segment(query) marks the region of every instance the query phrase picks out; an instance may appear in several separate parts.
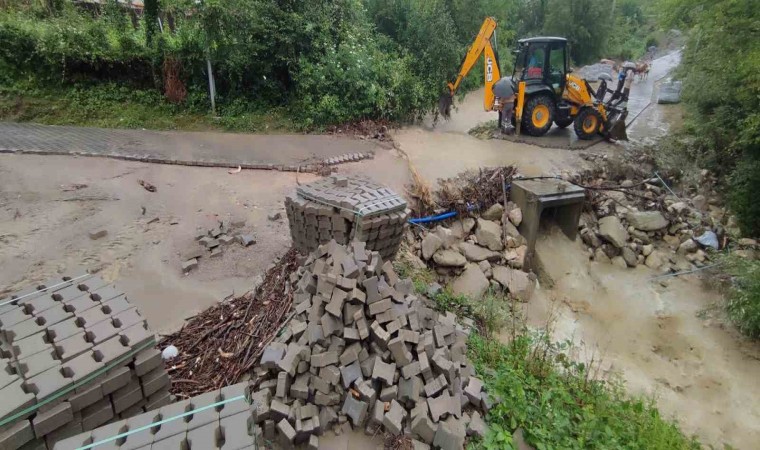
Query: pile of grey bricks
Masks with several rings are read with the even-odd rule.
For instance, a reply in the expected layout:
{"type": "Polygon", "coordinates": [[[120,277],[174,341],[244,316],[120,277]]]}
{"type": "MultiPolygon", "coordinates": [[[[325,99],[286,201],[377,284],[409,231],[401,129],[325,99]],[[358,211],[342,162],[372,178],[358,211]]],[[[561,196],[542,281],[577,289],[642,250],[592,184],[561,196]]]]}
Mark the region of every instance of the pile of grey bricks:
{"type": "Polygon", "coordinates": [[[471,322],[458,320],[452,313],[441,314],[428,307],[425,299],[414,296],[412,280],[400,280],[389,261],[384,262],[379,253],[366,250],[365,242],[354,241],[347,248],[332,241],[316,249],[293,276],[295,315],[281,334],[265,349],[252,381],[253,421],[267,439],[287,448],[304,443],[315,449],[318,445],[318,436],[330,430],[336,433],[363,428],[367,434],[385,433],[411,435],[416,448],[462,449],[467,435],[482,435],[486,427],[482,416],[489,410],[491,401],[466,357],[471,322]]]}
{"type": "Polygon", "coordinates": [[[260,428],[255,427],[252,420],[254,407],[250,403],[250,391],[249,382],[229,386],[152,410],[125,420],[121,420],[88,432],[82,433],[58,442],[53,450],[73,450],[100,442],[94,449],[167,450],[202,450],[229,449],[233,450],[267,448],[263,444],[260,428]],[[120,435],[124,436],[112,439],[120,435]]]}
{"type": "Polygon", "coordinates": [[[215,226],[209,229],[200,229],[196,236],[197,246],[180,255],[182,263],[182,270],[186,273],[198,267],[199,261],[202,257],[220,257],[223,253],[223,247],[236,243],[245,247],[255,244],[255,236],[251,233],[244,233],[240,229],[244,227],[246,223],[245,219],[239,218],[220,220],[215,226]]]}
{"type": "Polygon", "coordinates": [[[298,187],[295,193],[286,197],[285,204],[291,232],[291,236],[295,246],[301,253],[306,254],[316,250],[318,246],[333,240],[343,245],[355,240],[366,242],[367,248],[378,252],[386,259],[392,258],[399,248],[410,212],[405,201],[390,189],[365,178],[334,175],[298,187]]]}
{"type": "Polygon", "coordinates": [[[164,367],[160,352],[155,348],[155,336],[147,327],[146,322],[122,291],[97,276],[83,273],[53,279],[0,300],[0,365],[0,449],[52,449],[56,442],[113,421],[126,418],[170,403],[170,380],[164,367]]]}

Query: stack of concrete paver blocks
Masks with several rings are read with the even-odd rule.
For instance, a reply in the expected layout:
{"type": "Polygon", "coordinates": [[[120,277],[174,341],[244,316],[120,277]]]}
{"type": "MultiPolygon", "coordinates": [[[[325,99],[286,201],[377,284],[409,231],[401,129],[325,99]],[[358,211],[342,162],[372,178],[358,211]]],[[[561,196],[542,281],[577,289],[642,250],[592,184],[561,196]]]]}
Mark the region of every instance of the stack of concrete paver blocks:
{"type": "Polygon", "coordinates": [[[58,442],[53,450],[72,450],[103,441],[108,441],[94,447],[95,450],[103,448],[128,450],[211,450],[218,449],[233,450],[263,448],[260,429],[253,424],[253,407],[250,403],[250,391],[249,382],[229,386],[149,411],[145,413],[80,434],[58,442]],[[116,439],[111,439],[120,435],[125,435],[116,439]]]}
{"type": "Polygon", "coordinates": [[[0,301],[0,366],[0,429],[0,449],[51,449],[57,441],[121,418],[125,418],[170,403],[170,381],[159,352],[155,347],[155,337],[142,317],[121,290],[98,277],[83,273],[50,280],[38,286],[33,286],[0,301]]]}
{"type": "Polygon", "coordinates": [[[386,259],[392,258],[399,248],[410,212],[405,201],[390,189],[364,178],[339,176],[335,175],[311,183],[299,186],[294,194],[286,197],[285,204],[292,237],[295,247],[304,254],[314,251],[320,245],[334,240],[340,244],[346,244],[354,240],[365,241],[368,249],[379,252],[386,259]]]}
{"type": "Polygon", "coordinates": [[[319,247],[293,276],[295,315],[281,334],[264,350],[253,380],[253,422],[261,427],[265,439],[277,442],[285,448],[306,443],[311,448],[318,447],[318,436],[328,430],[339,433],[353,429],[363,429],[369,434],[385,432],[413,436],[415,448],[462,449],[467,435],[482,435],[486,429],[483,417],[490,407],[490,399],[466,358],[466,344],[472,322],[459,323],[453,314],[440,314],[425,305],[426,300],[414,296],[412,280],[400,280],[389,261],[384,262],[379,253],[367,251],[364,242],[355,241],[346,247],[332,241],[319,247]]]}

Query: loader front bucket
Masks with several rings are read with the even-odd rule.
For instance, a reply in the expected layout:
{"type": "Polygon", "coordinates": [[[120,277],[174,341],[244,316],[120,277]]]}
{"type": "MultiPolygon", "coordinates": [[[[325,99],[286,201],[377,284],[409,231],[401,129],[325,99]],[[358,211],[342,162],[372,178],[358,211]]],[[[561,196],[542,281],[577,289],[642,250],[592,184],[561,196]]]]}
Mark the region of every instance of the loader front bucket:
{"type": "Polygon", "coordinates": [[[626,125],[625,121],[627,117],[627,110],[610,114],[605,128],[606,130],[605,137],[614,140],[628,140],[626,125]]]}

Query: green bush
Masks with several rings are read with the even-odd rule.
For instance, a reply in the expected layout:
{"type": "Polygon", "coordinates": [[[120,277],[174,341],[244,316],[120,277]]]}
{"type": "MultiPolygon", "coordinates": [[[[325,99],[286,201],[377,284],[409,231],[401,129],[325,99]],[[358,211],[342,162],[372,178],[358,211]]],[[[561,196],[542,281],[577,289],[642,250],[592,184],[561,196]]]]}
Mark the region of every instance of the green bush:
{"type": "Polygon", "coordinates": [[[494,405],[487,417],[489,432],[482,442],[473,443],[470,448],[513,449],[512,434],[517,428],[522,428],[527,442],[538,449],[700,449],[697,439],[685,437],[676,424],[661,417],[653,401],[645,398],[632,398],[625,394],[621,384],[594,379],[598,368],[570,360],[567,354],[568,344],[552,344],[544,337],[521,336],[507,346],[473,333],[468,344],[470,358],[490,395],[494,398],[494,405]]]}
{"type": "Polygon", "coordinates": [[[727,308],[728,316],[740,331],[751,338],[760,338],[760,261],[752,261],[737,257],[728,256],[723,259],[724,270],[733,277],[729,290],[727,308]]]}
{"type": "Polygon", "coordinates": [[[760,11],[755,0],[663,0],[663,16],[669,20],[664,24],[690,30],[678,74],[683,80],[683,100],[686,106],[687,117],[684,132],[688,137],[689,152],[697,164],[714,171],[728,190],[731,205],[737,215],[744,233],[756,235],[760,232],[760,215],[757,204],[752,199],[757,191],[760,178],[758,162],[760,158],[760,112],[756,106],[760,95],[760,41],[757,37],[757,24],[760,19],[760,11]],[[730,30],[731,39],[726,39],[726,30],[730,30]]]}

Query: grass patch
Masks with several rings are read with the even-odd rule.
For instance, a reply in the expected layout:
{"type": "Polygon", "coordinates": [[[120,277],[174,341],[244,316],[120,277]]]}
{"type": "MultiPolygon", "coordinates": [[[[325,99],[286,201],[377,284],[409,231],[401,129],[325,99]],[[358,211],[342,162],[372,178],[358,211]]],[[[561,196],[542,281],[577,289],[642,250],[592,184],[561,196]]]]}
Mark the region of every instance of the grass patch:
{"type": "Polygon", "coordinates": [[[294,127],[283,111],[275,109],[245,110],[231,106],[217,117],[204,113],[206,107],[187,105],[177,106],[166,101],[157,91],[134,90],[124,86],[112,85],[98,85],[90,87],[81,86],[73,89],[59,90],[0,86],[0,121],[30,122],[52,125],[64,125],[112,128],[196,131],[224,131],[269,133],[294,131],[294,127]]]}
{"type": "Polygon", "coordinates": [[[728,299],[726,306],[728,317],[742,333],[751,338],[760,338],[760,260],[748,260],[737,256],[727,255],[721,259],[722,269],[731,277],[728,289],[728,299]]]}
{"type": "MultiPolygon", "coordinates": [[[[569,357],[570,343],[552,343],[545,332],[532,334],[527,329],[522,318],[515,317],[514,302],[490,291],[481,299],[471,299],[453,294],[446,288],[433,295],[428,295],[437,310],[445,312],[449,311],[475,320],[480,331],[471,334],[468,344],[469,358],[493,399],[493,407],[485,419],[490,429],[484,439],[469,441],[469,449],[515,449],[511,435],[520,427],[526,440],[537,449],[698,449],[702,447],[696,439],[685,436],[675,423],[661,416],[652,398],[627,396],[622,382],[603,379],[599,376],[600,361],[576,362],[569,357]],[[492,337],[505,328],[512,331],[509,344],[503,344],[492,337]]],[[[415,267],[405,258],[403,250],[394,265],[400,276],[412,278],[418,294],[427,295],[429,286],[437,277],[427,268],[415,267]]]]}
{"type": "Polygon", "coordinates": [[[628,397],[621,383],[595,380],[595,365],[573,362],[566,355],[568,344],[552,344],[547,338],[522,335],[507,346],[473,333],[468,344],[469,356],[488,391],[495,398],[494,406],[486,418],[490,429],[483,441],[470,443],[470,448],[500,449],[513,449],[512,433],[522,427],[526,441],[539,450],[552,448],[563,449],[697,449],[701,447],[696,439],[685,437],[676,424],[663,418],[658,411],[652,399],[628,397]]]}

